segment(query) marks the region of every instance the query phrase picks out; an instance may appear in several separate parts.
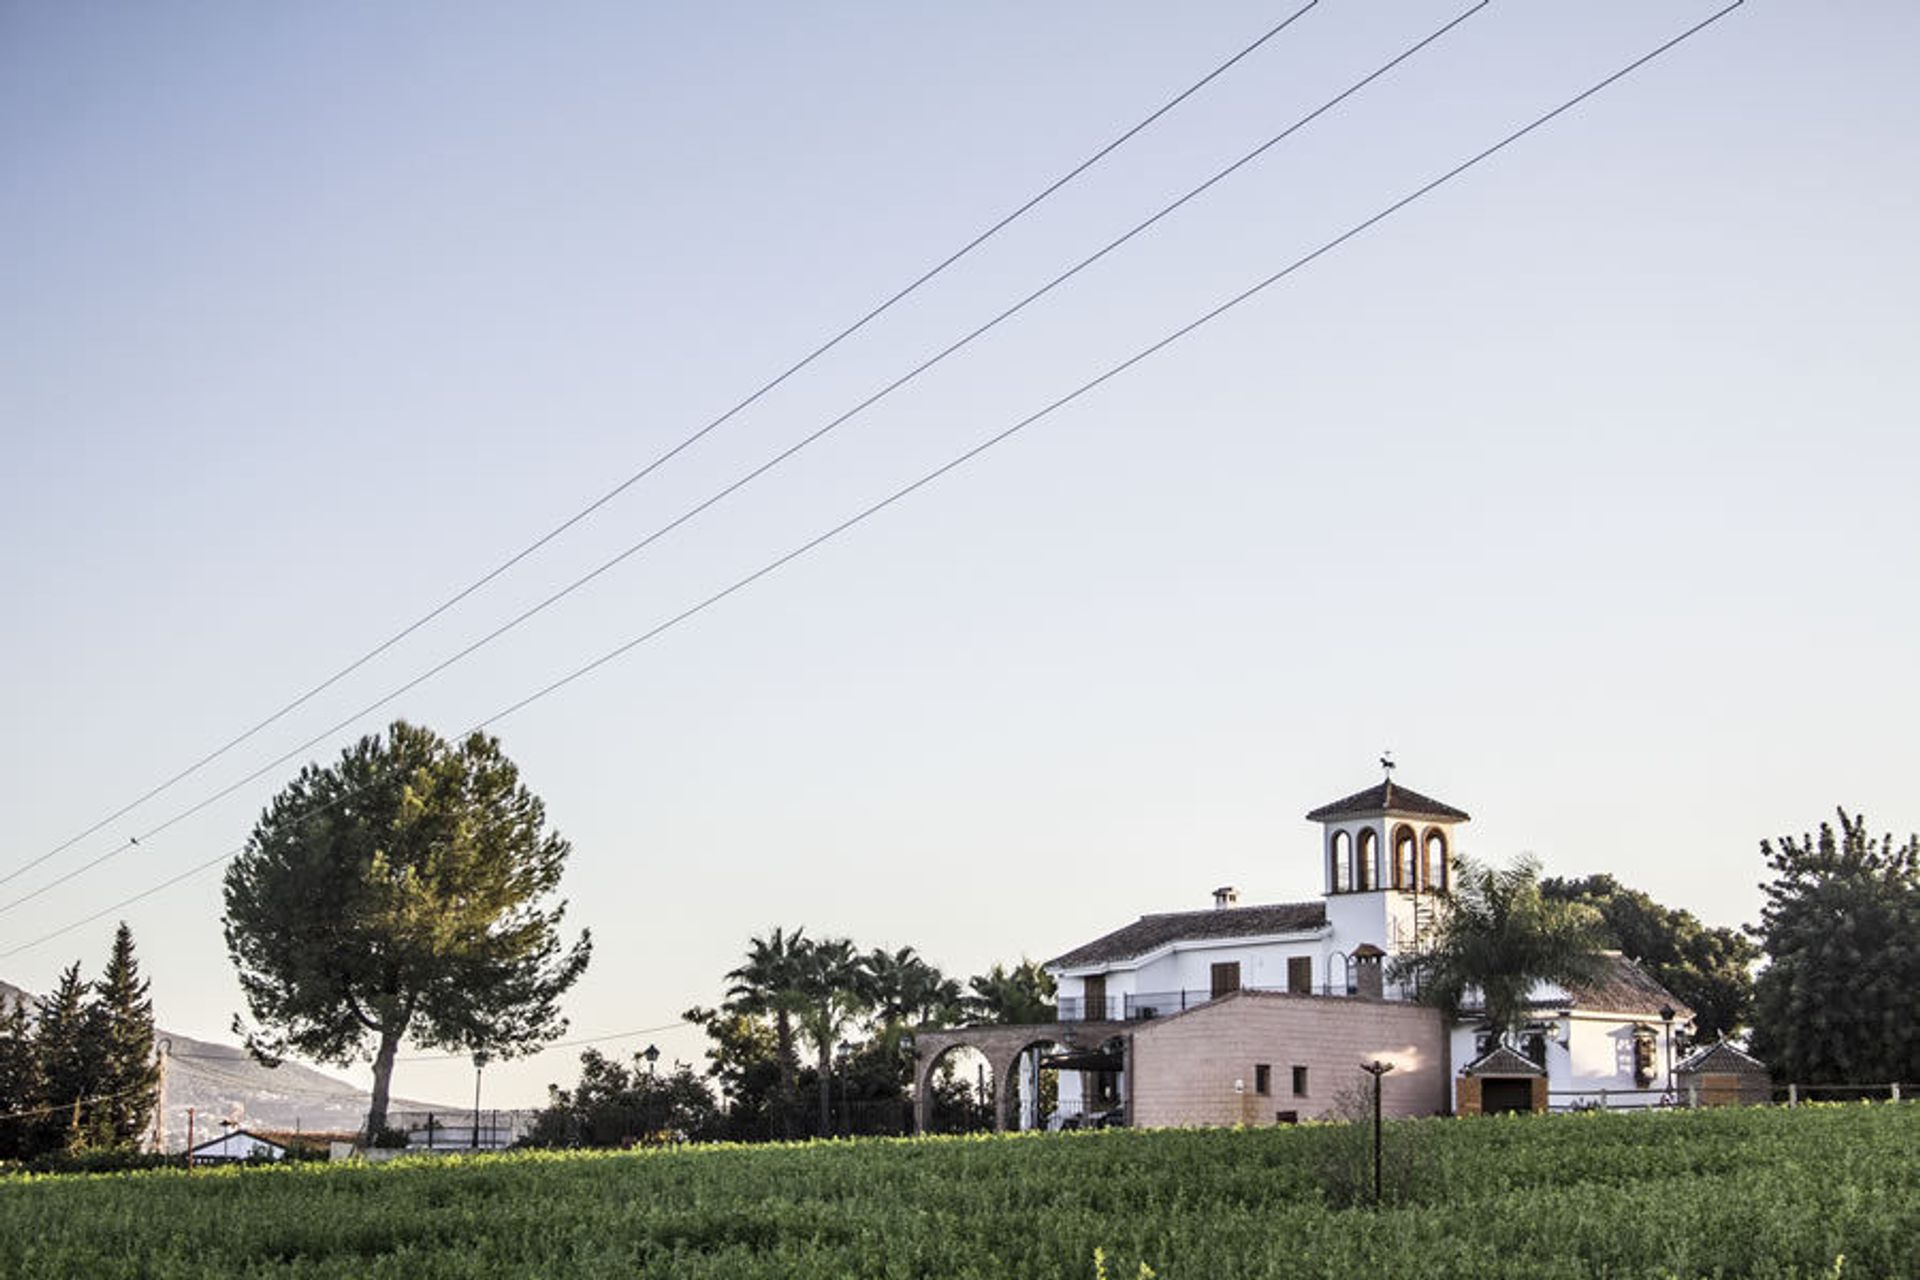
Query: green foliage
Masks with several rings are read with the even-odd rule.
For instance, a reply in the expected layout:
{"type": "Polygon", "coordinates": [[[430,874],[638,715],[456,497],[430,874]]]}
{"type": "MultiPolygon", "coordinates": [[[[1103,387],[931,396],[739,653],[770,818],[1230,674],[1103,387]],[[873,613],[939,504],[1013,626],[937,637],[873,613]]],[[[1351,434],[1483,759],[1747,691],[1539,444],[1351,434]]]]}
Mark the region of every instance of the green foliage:
{"type": "Polygon", "coordinates": [[[1451,893],[1435,934],[1421,949],[1394,961],[1395,980],[1414,983],[1421,999],[1456,1017],[1476,994],[1488,1023],[1505,1035],[1513,1035],[1527,1022],[1529,995],[1538,983],[1575,984],[1593,978],[1599,961],[1600,939],[1596,912],[1583,904],[1550,900],[1541,893],[1537,860],[1523,857],[1507,868],[1492,868],[1462,857],[1456,861],[1451,893]]]}
{"type": "MultiPolygon", "coordinates": [[[[959,985],[909,947],[860,952],[848,938],[809,938],[804,928],[781,928],[750,940],[745,963],[728,973],[727,1003],[717,1009],[693,1008],[684,1017],[705,1027],[710,1041],[708,1074],[719,1084],[729,1103],[728,1133],[739,1139],[888,1129],[902,1122],[912,1076],[912,1061],[903,1044],[910,1031],[956,1023],[970,1012],[959,985]],[[798,1103],[802,1084],[811,1085],[816,1099],[810,1114],[798,1103]],[[853,1107],[853,1117],[835,1120],[836,1098],[853,1107]],[[798,1047],[803,1042],[812,1049],[813,1065],[802,1069],[798,1047]]],[[[1022,992],[1023,1009],[1032,1005],[1025,993],[1051,981],[1028,964],[1014,985],[997,966],[995,983],[1022,992]]]]}
{"type": "Polygon", "coordinates": [[[9,1002],[0,996],[0,1114],[10,1118],[0,1120],[0,1160],[18,1159],[32,1155],[38,1149],[36,1116],[27,1114],[44,1105],[45,1094],[43,1074],[33,1031],[33,1022],[24,1000],[9,1002]]]}
{"type": "Polygon", "coordinates": [[[80,977],[80,966],[77,961],[63,972],[52,993],[41,1003],[35,1025],[34,1050],[39,1062],[42,1092],[38,1102],[43,1114],[27,1121],[34,1151],[79,1150],[85,1146],[84,1108],[86,1100],[96,1095],[95,1074],[87,1043],[86,985],[80,977]]]}
{"type": "Polygon", "coordinates": [[[798,1280],[914,1276],[1088,1280],[1096,1247],[1110,1276],[1135,1277],[1143,1261],[1162,1278],[1416,1276],[1428,1280],[1656,1278],[1802,1280],[1831,1275],[1842,1254],[1846,1280],[1904,1280],[1920,1230],[1920,1107],[1855,1105],[1390,1122],[1415,1133],[1425,1176],[1401,1202],[1371,1213],[1330,1207],[1317,1171],[1342,1125],[1301,1125],[1252,1130],[1139,1131],[409,1160],[375,1167],[330,1165],[6,1180],[0,1184],[0,1273],[56,1280],[281,1275],[415,1280],[667,1276],[680,1280],[798,1280]]]}
{"type": "Polygon", "coordinates": [[[1745,1026],[1752,1003],[1752,967],[1761,955],[1758,947],[1738,929],[1706,926],[1689,911],[1665,908],[1643,892],[1626,888],[1608,874],[1573,880],[1554,878],[1541,882],[1541,892],[1547,900],[1587,904],[1598,912],[1606,942],[1637,963],[1695,1013],[1695,1035],[1700,1040],[1721,1040],[1745,1026]]]}
{"type": "MultiPolygon", "coordinates": [[[[1373,1079],[1356,1070],[1354,1080],[1336,1091],[1333,1106],[1324,1122],[1328,1129],[1317,1146],[1316,1172],[1327,1205],[1338,1209],[1371,1206],[1375,1204],[1373,1079]]],[[[1425,1167],[1421,1161],[1420,1135],[1431,1132],[1433,1127],[1389,1121],[1381,1125],[1379,1204],[1390,1206],[1410,1202],[1422,1191],[1425,1167]]]]}
{"type": "Polygon", "coordinates": [[[78,961],[63,972],[55,989],[33,1014],[23,1001],[0,1009],[0,1118],[0,1159],[42,1160],[88,1152],[128,1151],[140,1144],[157,1101],[160,1069],[154,1057],[154,1032],[147,983],[139,975],[130,929],[121,922],[103,978],[93,983],[82,981],[78,961]]]}
{"type": "Polygon", "coordinates": [[[581,1054],[581,1079],[572,1091],[549,1086],[549,1105],[536,1116],[527,1145],[539,1147],[619,1147],[670,1141],[714,1141],[724,1136],[725,1120],[709,1087],[686,1064],[677,1064],[670,1073],[659,1074],[636,1055],[631,1065],[624,1065],[590,1048],[581,1054]]]}
{"type": "Polygon", "coordinates": [[[92,1091],[100,1100],[89,1109],[87,1124],[89,1144],[111,1148],[135,1145],[143,1138],[157,1102],[161,1068],[155,1054],[154,1024],[148,982],[140,977],[130,928],[121,921],[104,974],[94,985],[94,998],[87,1010],[83,1038],[93,1065],[92,1091]]]}
{"type": "Polygon", "coordinates": [[[973,977],[969,983],[970,994],[964,1004],[967,1015],[978,1022],[1029,1026],[1057,1021],[1056,982],[1038,963],[1024,958],[1012,970],[996,962],[986,974],[973,977]]]}
{"type": "Polygon", "coordinates": [[[1920,906],[1920,836],[1896,847],[1890,834],[1872,840],[1864,819],[1839,811],[1840,831],[1823,822],[1818,835],[1763,842],[1761,847],[1774,880],[1762,886],[1766,896],[1757,935],[1769,961],[1755,982],[1752,1049],[1781,1078],[1804,1083],[1871,1083],[1920,1080],[1920,906]]]}
{"type": "Polygon", "coordinates": [[[558,930],[566,904],[552,902],[570,846],[545,826],[545,810],[492,738],[476,732],[456,747],[424,729],[396,720],[385,737],[363,737],[331,767],[307,766],[269,805],[225,877],[225,936],[251,1016],[267,1030],[249,1037],[249,1046],[266,1062],[288,1049],[342,1065],[370,1056],[375,1074],[369,1131],[383,1126],[395,1052],[401,1042],[510,1057],[533,1049],[565,1030],[557,1001],[583,972],[591,950],[586,934],[565,950],[558,930]]]}

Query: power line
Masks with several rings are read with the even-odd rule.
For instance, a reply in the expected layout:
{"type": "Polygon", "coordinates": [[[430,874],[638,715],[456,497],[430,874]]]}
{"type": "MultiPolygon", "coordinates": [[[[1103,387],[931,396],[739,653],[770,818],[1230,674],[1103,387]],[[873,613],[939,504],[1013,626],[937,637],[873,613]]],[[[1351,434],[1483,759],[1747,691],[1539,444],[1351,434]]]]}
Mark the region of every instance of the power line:
{"type": "Polygon", "coordinates": [[[202,769],[316,697],[518,565],[815,362],[974,251],[1291,26],[1320,2],[1308,2],[1081,162],[728,409],[626,477],[622,481],[438,605],[249,728],[62,843],[0,877],[2,885],[65,851],[202,769]]]}
{"type": "MultiPolygon", "coordinates": [[[[1745,4],[1745,0],[1736,0],[1421,186],[1050,403],[836,525],[677,614],[477,723],[468,733],[478,732],[584,677],[801,558],[1149,358],[1403,210],[1711,26],[1745,4]]],[[[89,923],[235,857],[245,849],[244,844],[78,921],[0,953],[0,958],[7,958],[89,923]]],[[[307,812],[317,812],[347,797],[343,796],[307,812]]]]}
{"type": "Polygon", "coordinates": [[[494,642],[773,470],[1072,279],[1237,172],[1435,42],[1489,5],[1491,0],[1478,2],[1114,239],[939,350],[842,413],[608,559],[407,681],[205,798],[50,881],[0,905],[1,915],[123,854],[275,770],[494,642]]]}
{"type": "Polygon", "coordinates": [[[109,1094],[78,1099],[68,1102],[53,1104],[37,1108],[0,1113],[0,1120],[18,1119],[52,1115],[70,1111],[74,1108],[115,1100],[147,1091],[146,1087],[136,1086],[128,1089],[109,1094]]]}
{"type": "MultiPolygon", "coordinates": [[[[590,1045],[647,1035],[660,1034],[694,1025],[681,1018],[673,1022],[656,1026],[584,1038],[553,1042],[542,1046],[530,1056],[537,1056],[552,1050],[590,1045]]],[[[467,1052],[450,1052],[446,1053],[403,1056],[395,1060],[402,1062],[445,1061],[471,1057],[467,1052]]]]}

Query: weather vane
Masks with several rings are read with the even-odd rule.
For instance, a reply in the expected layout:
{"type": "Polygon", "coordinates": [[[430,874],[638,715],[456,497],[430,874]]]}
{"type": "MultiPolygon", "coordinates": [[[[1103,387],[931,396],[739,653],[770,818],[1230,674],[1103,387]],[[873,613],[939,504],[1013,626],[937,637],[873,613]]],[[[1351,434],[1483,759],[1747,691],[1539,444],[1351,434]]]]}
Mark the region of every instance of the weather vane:
{"type": "Polygon", "coordinates": [[[1395,767],[1395,763],[1392,758],[1392,754],[1390,750],[1382,753],[1380,760],[1380,764],[1388,779],[1390,780],[1395,767]]]}

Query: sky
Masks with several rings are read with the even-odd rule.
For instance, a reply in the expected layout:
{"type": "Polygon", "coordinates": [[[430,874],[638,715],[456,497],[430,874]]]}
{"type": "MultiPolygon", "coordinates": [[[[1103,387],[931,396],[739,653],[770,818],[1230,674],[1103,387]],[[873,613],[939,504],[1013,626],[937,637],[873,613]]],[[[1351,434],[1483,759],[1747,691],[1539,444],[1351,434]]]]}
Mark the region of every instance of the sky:
{"type": "MultiPolygon", "coordinates": [[[[118,918],[132,925],[163,1025],[219,1039],[243,1005],[221,937],[218,868],[105,910],[242,844],[263,805],[300,767],[401,716],[453,735],[486,721],[573,847],[563,891],[596,956],[565,1005],[574,1036],[697,1062],[703,1038],[677,1015],[717,999],[751,937],[779,926],[920,951],[954,975],[1059,953],[1147,912],[1203,908],[1222,883],[1261,903],[1321,892],[1314,806],[1372,784],[1391,749],[1400,783],[1470,811],[1462,850],[1496,862],[1531,852],[1552,875],[1607,873],[1720,926],[1758,917],[1761,839],[1810,829],[1842,805],[1902,834],[1920,825],[1912,779],[1920,568],[1916,338],[1920,9],[1899,0],[1748,4],[1602,94],[856,527],[548,696],[492,718],[1082,386],[1715,11],[1702,3],[1493,4],[1075,279],[523,625],[374,711],[356,714],[856,405],[1474,5],[1328,0],[870,325],[489,585],[228,754],[0,888],[0,978],[41,991],[74,959],[98,969],[118,918]]],[[[233,738],[563,522],[962,246],[1304,4],[336,5],[4,3],[0,12],[0,738],[1,876],[18,870],[233,738]]],[[[489,1105],[534,1104],[578,1071],[574,1046],[488,1069],[489,1105]]],[[[464,1060],[403,1061],[397,1093],[461,1100],[473,1079],[464,1060]]]]}

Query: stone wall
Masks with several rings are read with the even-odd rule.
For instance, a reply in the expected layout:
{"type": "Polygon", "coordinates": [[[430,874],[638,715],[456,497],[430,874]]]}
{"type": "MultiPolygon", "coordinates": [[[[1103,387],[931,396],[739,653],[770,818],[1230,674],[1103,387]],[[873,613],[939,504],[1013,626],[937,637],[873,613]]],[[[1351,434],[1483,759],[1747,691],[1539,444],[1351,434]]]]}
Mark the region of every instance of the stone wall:
{"type": "Polygon", "coordinates": [[[1301,1120],[1319,1117],[1334,1107],[1341,1091],[1372,1088],[1361,1063],[1385,1059],[1396,1067],[1383,1078],[1382,1111],[1395,1116],[1439,1114],[1447,1110],[1450,1072],[1442,1019],[1436,1010],[1403,1002],[1245,991],[1170,1018],[1129,1024],[1132,1034],[1132,1124],[1143,1127],[1269,1125],[1288,1113],[1301,1120]],[[1269,1066],[1268,1093],[1259,1093],[1257,1066],[1269,1066]],[[1295,1092],[1295,1068],[1304,1068],[1304,1093],[1295,1092]]]}

